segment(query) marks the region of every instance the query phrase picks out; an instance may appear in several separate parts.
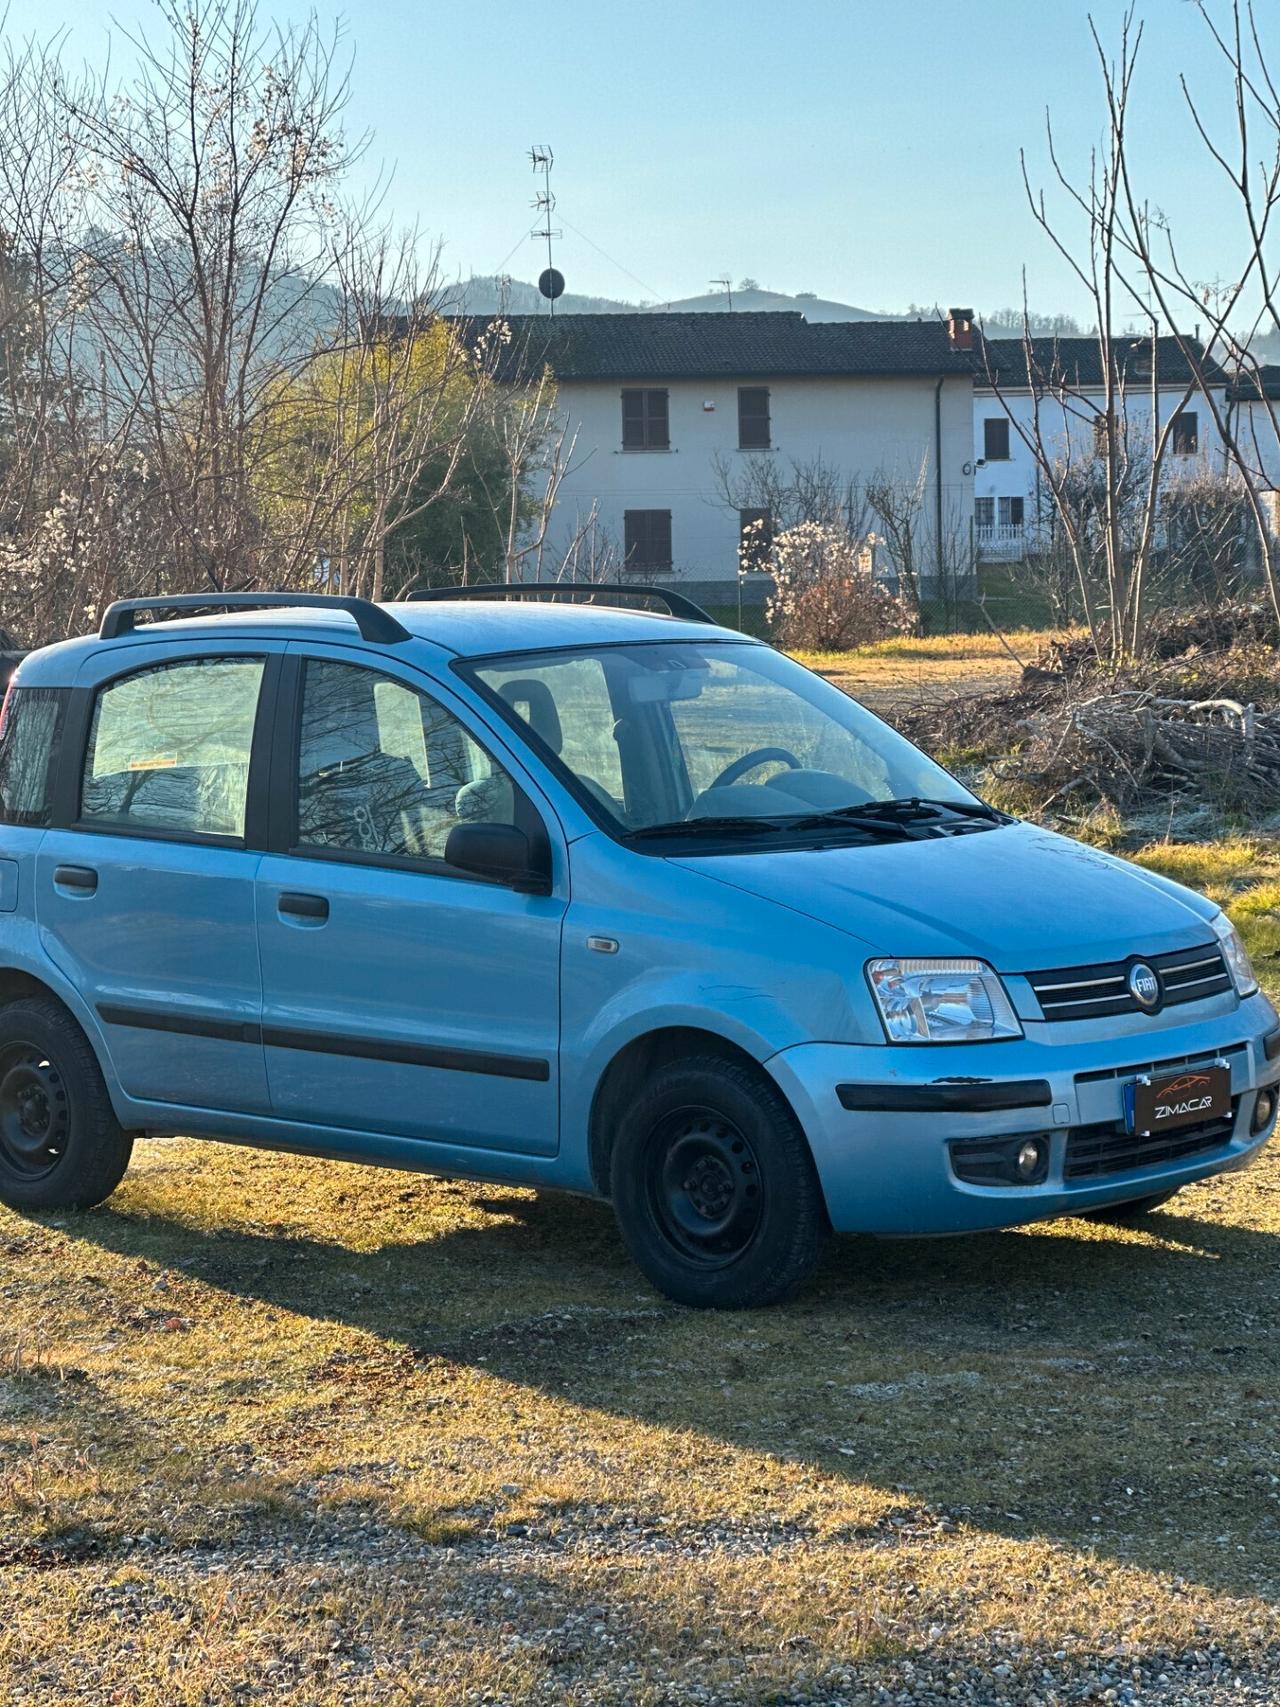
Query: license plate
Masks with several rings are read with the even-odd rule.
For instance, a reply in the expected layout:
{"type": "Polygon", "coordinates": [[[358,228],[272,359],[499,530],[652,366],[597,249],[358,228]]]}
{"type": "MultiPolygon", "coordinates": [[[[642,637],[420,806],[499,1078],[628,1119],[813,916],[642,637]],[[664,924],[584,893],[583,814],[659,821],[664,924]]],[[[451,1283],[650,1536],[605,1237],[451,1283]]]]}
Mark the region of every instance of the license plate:
{"type": "Polygon", "coordinates": [[[1213,1065],[1132,1081],[1125,1086],[1126,1125],[1130,1132],[1145,1136],[1220,1119],[1231,1114],[1231,1078],[1229,1066],[1213,1065]]]}

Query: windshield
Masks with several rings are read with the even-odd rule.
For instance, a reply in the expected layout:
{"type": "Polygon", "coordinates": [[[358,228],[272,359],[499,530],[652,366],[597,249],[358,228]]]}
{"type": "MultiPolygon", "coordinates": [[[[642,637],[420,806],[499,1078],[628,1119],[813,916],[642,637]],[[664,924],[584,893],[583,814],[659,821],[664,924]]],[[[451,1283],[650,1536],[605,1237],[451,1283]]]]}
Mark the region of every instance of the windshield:
{"type": "Polygon", "coordinates": [[[768,647],[746,642],[675,641],[523,655],[480,663],[471,669],[509,716],[517,720],[622,835],[719,828],[755,839],[769,827],[823,827],[845,812],[866,831],[876,803],[953,803],[963,811],[978,805],[971,794],[919,750],[830,683],[768,647]]]}

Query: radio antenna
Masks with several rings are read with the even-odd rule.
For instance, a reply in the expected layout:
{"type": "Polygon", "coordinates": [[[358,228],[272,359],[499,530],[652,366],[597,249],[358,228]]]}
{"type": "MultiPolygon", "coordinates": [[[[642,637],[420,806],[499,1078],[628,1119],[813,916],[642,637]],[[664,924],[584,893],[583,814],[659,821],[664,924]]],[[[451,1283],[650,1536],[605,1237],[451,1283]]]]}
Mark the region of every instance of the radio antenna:
{"type": "Polygon", "coordinates": [[[553,265],[553,241],[564,234],[551,223],[557,200],[551,188],[551,171],[554,164],[554,155],[550,145],[532,145],[528,155],[533,171],[541,177],[541,187],[536,193],[531,205],[540,217],[540,222],[530,233],[532,239],[545,241],[547,265],[538,282],[539,291],[549,301],[551,317],[555,317],[555,300],[563,293],[565,284],[563,276],[553,265]]]}

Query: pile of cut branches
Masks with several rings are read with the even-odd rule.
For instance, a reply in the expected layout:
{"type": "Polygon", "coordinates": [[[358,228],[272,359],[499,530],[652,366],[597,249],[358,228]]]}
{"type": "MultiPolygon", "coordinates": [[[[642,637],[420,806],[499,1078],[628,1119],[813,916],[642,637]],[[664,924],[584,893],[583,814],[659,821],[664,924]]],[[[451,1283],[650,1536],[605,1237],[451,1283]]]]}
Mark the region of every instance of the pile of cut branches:
{"type": "Polygon", "coordinates": [[[1219,610],[1169,613],[1154,622],[1151,654],[1121,667],[1101,664],[1086,639],[1074,635],[1054,642],[1025,668],[1019,685],[995,694],[969,694],[905,709],[894,719],[904,732],[1002,804],[1026,815],[1068,819],[1099,807],[1113,808],[1130,821],[1173,810],[1264,821],[1280,815],[1280,653],[1267,639],[1269,612],[1244,604],[1219,610]]]}
{"type": "Polygon", "coordinates": [[[1260,711],[1255,705],[1224,697],[1197,699],[1172,698],[1151,689],[1120,687],[1068,698],[1021,720],[1022,745],[991,763],[991,776],[1034,799],[1039,813],[1071,803],[1107,803],[1125,811],[1183,798],[1229,810],[1271,814],[1280,806],[1280,710],[1260,711]]]}

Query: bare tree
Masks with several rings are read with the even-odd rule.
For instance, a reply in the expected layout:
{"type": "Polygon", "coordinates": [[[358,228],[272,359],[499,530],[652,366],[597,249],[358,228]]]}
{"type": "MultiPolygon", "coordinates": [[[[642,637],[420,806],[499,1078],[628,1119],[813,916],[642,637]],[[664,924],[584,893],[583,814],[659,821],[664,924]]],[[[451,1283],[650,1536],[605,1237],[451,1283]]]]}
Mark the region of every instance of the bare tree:
{"type": "Polygon", "coordinates": [[[784,461],[772,456],[751,455],[728,460],[719,451],[711,458],[715,493],[713,502],[735,511],[750,509],[767,511],[777,532],[806,522],[840,527],[850,534],[866,532],[866,504],[857,482],[816,455],[813,459],[784,461]]]}
{"type": "Polygon", "coordinates": [[[314,15],[300,26],[276,29],[261,22],[251,0],[160,0],[161,30],[133,39],[139,70],[125,89],[100,88],[69,106],[85,151],[84,234],[80,252],[91,286],[85,321],[101,355],[107,423],[123,422],[166,495],[171,519],[169,579],[173,588],[245,586],[259,574],[263,541],[254,480],[268,404],[283,376],[297,370],[328,314],[333,192],[353,154],[340,129],[348,82],[338,62],[340,36],[322,34],[314,15]]]}

